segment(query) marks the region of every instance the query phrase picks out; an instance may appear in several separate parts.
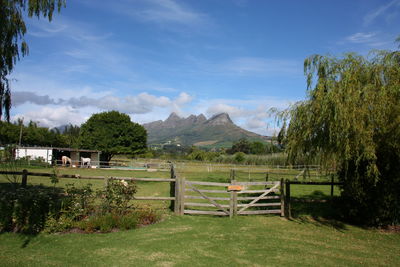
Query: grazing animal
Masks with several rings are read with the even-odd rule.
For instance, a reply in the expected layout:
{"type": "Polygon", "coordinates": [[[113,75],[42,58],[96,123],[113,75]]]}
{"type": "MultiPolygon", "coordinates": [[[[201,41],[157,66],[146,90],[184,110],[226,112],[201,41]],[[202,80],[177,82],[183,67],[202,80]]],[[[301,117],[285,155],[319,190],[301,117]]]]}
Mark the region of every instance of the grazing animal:
{"type": "Polygon", "coordinates": [[[91,165],[91,158],[87,158],[81,157],[81,167],[82,167],[86,165],[88,167],[92,166],[91,165]]]}
{"type": "Polygon", "coordinates": [[[66,156],[62,156],[62,166],[66,166],[67,163],[69,163],[70,167],[72,162],[71,160],[72,159],[66,156]]]}

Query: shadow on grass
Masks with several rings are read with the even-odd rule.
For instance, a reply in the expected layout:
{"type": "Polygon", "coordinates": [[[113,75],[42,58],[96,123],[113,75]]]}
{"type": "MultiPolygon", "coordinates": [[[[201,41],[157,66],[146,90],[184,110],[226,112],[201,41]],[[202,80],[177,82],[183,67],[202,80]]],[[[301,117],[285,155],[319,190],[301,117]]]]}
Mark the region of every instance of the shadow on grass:
{"type": "Polygon", "coordinates": [[[29,185],[25,187],[21,187],[19,184],[7,183],[0,183],[0,232],[12,232],[20,234],[24,239],[22,247],[26,247],[32,238],[44,228],[49,214],[57,214],[61,209],[62,198],[64,197],[62,188],[51,187],[40,185],[29,185]]]}
{"type": "Polygon", "coordinates": [[[341,221],[340,210],[338,203],[338,197],[331,198],[330,196],[325,194],[322,191],[316,190],[309,195],[301,197],[291,197],[291,212],[292,220],[299,223],[306,224],[304,223],[312,224],[318,226],[327,226],[335,228],[337,230],[342,231],[346,230],[346,225],[341,221]]]}

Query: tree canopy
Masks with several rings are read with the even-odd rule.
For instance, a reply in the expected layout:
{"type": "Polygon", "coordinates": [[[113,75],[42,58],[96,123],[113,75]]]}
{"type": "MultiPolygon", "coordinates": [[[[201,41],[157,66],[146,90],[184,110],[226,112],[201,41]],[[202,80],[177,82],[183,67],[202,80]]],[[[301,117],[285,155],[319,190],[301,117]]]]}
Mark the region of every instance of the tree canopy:
{"type": "Polygon", "coordinates": [[[42,16],[51,21],[55,8],[60,12],[61,7],[65,6],[65,0],[0,0],[0,83],[0,120],[2,119],[3,111],[7,121],[9,122],[11,105],[11,93],[7,76],[11,73],[16,63],[20,58],[20,56],[24,56],[28,54],[28,46],[24,38],[24,36],[27,30],[23,17],[24,12],[27,11],[29,17],[35,16],[38,17],[42,16]]]}
{"type": "Polygon", "coordinates": [[[81,126],[79,140],[80,148],[93,149],[102,151],[102,159],[108,161],[109,161],[114,154],[130,154],[132,155],[142,153],[146,150],[147,144],[147,133],[144,127],[131,121],[128,115],[115,111],[109,111],[96,114],[93,115],[81,126]]]}
{"type": "Polygon", "coordinates": [[[287,130],[286,143],[291,161],[305,155],[311,157],[320,156],[323,163],[337,165],[339,179],[344,182],[342,196],[346,204],[348,215],[359,222],[376,224],[400,222],[400,106],[400,51],[376,51],[365,57],[351,53],[347,54],[342,58],[327,56],[314,55],[306,59],[304,63],[304,70],[307,78],[308,92],[307,100],[298,103],[286,112],[286,118],[290,123],[287,130]]]}

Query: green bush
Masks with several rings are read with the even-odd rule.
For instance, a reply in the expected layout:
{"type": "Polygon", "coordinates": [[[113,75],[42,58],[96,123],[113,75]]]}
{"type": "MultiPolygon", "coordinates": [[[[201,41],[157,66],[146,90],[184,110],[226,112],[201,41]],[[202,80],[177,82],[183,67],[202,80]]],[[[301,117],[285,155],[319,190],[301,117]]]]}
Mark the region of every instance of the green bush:
{"type": "Polygon", "coordinates": [[[47,220],[48,214],[56,214],[60,212],[62,204],[61,203],[60,196],[61,190],[54,188],[50,188],[42,186],[31,186],[24,188],[14,184],[2,184],[0,188],[0,232],[9,231],[28,233],[32,234],[37,233],[43,229],[47,220]]]}

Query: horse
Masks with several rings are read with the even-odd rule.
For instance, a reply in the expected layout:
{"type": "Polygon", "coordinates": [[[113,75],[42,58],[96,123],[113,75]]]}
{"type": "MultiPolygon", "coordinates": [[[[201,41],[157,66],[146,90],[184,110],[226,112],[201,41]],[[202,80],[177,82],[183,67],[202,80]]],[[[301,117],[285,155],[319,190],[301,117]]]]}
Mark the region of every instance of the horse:
{"type": "Polygon", "coordinates": [[[69,163],[70,167],[72,163],[71,158],[70,158],[66,156],[62,156],[62,166],[66,166],[67,163],[69,163]]]}
{"type": "Polygon", "coordinates": [[[82,167],[86,165],[88,167],[92,166],[91,165],[91,158],[87,158],[81,157],[81,167],[82,167]]]}

